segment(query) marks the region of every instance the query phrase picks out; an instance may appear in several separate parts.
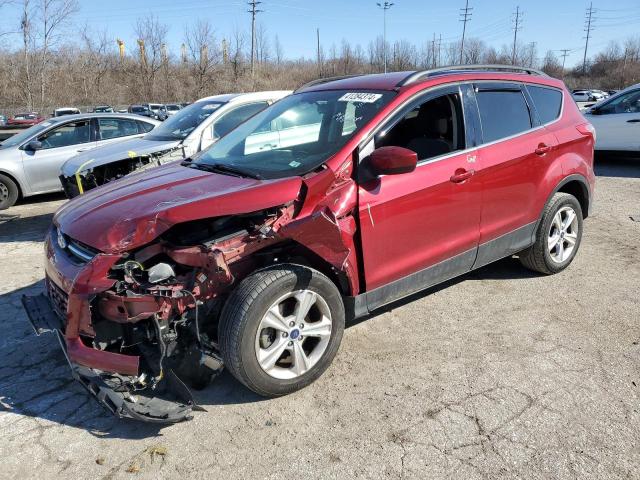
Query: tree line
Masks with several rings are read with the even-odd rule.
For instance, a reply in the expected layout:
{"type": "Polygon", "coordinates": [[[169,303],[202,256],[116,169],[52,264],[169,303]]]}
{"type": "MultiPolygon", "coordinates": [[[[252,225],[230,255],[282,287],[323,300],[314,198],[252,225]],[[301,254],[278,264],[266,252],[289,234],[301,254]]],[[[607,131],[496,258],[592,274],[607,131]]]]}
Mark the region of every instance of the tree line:
{"type": "MultiPolygon", "coordinates": [[[[167,48],[169,27],[153,16],[137,19],[134,28],[137,45],[130,45],[124,55],[119,53],[117,40],[108,33],[74,25],[71,21],[78,9],[77,0],[20,0],[20,24],[12,34],[21,41],[0,50],[0,112],[13,113],[19,110],[32,110],[46,113],[59,106],[125,105],[144,102],[184,102],[219,93],[279,89],[293,89],[315,78],[383,71],[385,46],[389,71],[424,69],[460,63],[461,42],[441,44],[435,40],[418,45],[406,40],[384,43],[381,36],[363,45],[342,41],[329,47],[321,46],[313,59],[288,59],[277,35],[270,35],[264,23],[256,29],[254,75],[250,68],[251,34],[238,28],[228,37],[218,37],[212,23],[206,20],[198,20],[185,28],[181,48],[177,53],[167,48]]],[[[622,41],[613,41],[606,49],[592,57],[584,70],[580,67],[565,69],[557,53],[550,50],[540,59],[535,43],[517,45],[515,53],[512,46],[505,45],[499,48],[489,45],[480,38],[466,38],[462,54],[463,63],[511,64],[514,56],[518,65],[539,68],[553,76],[564,79],[570,88],[619,89],[640,81],[640,36],[622,41]]],[[[6,0],[0,0],[0,17],[6,0]]]]}

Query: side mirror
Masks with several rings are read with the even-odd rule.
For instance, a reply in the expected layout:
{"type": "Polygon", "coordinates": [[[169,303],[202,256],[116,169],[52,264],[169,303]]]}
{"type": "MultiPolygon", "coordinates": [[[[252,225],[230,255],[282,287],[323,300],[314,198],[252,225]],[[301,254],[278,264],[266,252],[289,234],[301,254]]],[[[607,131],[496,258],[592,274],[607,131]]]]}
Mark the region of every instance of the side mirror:
{"type": "Polygon", "coordinates": [[[42,149],[42,145],[41,141],[33,140],[26,144],[25,149],[25,150],[32,151],[36,151],[42,149]]]}
{"type": "Polygon", "coordinates": [[[416,169],[418,158],[416,152],[402,147],[394,146],[381,147],[373,151],[367,160],[368,166],[372,174],[377,176],[382,175],[387,175],[407,173],[411,172],[416,169]]]}

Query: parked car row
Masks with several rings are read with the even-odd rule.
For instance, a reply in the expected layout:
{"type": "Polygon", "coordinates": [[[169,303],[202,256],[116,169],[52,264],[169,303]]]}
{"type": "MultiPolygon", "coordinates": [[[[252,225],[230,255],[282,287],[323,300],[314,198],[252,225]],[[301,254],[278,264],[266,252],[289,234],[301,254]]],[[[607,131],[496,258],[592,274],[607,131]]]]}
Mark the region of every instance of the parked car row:
{"type": "Polygon", "coordinates": [[[64,190],[69,198],[139,170],[159,165],[175,159],[189,157],[210,146],[218,139],[255,114],[291,92],[286,91],[230,94],[204,98],[178,111],[162,124],[151,115],[102,113],[57,116],[19,133],[0,144],[0,209],[9,208],[18,198],[64,190]]]}
{"type": "MultiPolygon", "coordinates": [[[[171,115],[172,115],[189,104],[187,103],[161,104],[151,103],[137,105],[132,105],[127,109],[119,110],[119,113],[133,113],[155,119],[156,120],[163,121],[171,115]]],[[[16,114],[8,119],[0,114],[0,126],[9,125],[13,125],[32,126],[46,119],[36,112],[25,112],[16,114]]],[[[66,115],[75,115],[83,113],[77,107],[61,107],[53,110],[50,117],[58,117],[66,115]]],[[[93,113],[115,113],[114,107],[108,105],[98,105],[88,112],[93,113]]]]}
{"type": "MultiPolygon", "coordinates": [[[[103,150],[130,150],[133,143],[188,150],[188,157],[112,181],[66,203],[56,214],[46,239],[45,294],[22,299],[35,331],[57,331],[74,377],[116,416],[168,424],[190,418],[195,405],[186,385],[205,386],[226,367],[237,380],[261,396],[276,397],[302,389],[321,376],[333,360],[340,345],[346,319],[362,316],[387,304],[516,253],[525,267],[544,274],[558,273],[569,266],[580,248],[584,219],[590,214],[595,183],[593,168],[594,129],[581,114],[563,83],[540,72],[512,67],[466,66],[419,72],[400,72],[315,81],[295,91],[211,97],[185,108],[138,140],[129,140],[103,150]]],[[[87,181],[93,173],[83,173],[99,160],[98,150],[66,172],[87,181]]]]}

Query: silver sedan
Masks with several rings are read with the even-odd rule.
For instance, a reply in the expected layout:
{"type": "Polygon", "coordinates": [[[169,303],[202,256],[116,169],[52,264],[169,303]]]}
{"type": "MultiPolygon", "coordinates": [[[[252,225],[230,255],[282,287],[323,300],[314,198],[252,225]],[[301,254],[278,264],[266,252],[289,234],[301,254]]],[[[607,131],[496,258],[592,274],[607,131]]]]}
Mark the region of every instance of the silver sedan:
{"type": "Polygon", "coordinates": [[[142,136],[153,129],[160,122],[136,115],[109,113],[107,114],[80,114],[48,119],[11,137],[0,144],[0,211],[13,205],[19,197],[27,197],[33,195],[61,191],[63,187],[58,177],[60,168],[65,161],[81,152],[111,143],[142,136]]]}

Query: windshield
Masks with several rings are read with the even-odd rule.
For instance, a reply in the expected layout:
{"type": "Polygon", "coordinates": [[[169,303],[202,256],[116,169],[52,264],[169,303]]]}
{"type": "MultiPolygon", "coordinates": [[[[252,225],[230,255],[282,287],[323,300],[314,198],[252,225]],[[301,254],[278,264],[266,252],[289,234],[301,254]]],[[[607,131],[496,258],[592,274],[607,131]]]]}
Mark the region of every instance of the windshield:
{"type": "Polygon", "coordinates": [[[12,136],[6,140],[1,143],[0,148],[4,148],[18,146],[31,137],[38,134],[42,132],[48,128],[54,123],[51,122],[42,122],[23,131],[17,134],[12,136]]]}
{"type": "Polygon", "coordinates": [[[194,158],[194,165],[217,166],[221,165],[248,172],[260,178],[273,179],[305,174],[317,168],[344,146],[378,111],[392,99],[395,93],[388,91],[375,92],[334,90],[294,94],[279,101],[239,126],[208,149],[194,158]]]}
{"type": "Polygon", "coordinates": [[[34,114],[18,114],[14,116],[14,119],[20,120],[31,119],[36,119],[36,115],[34,114]]]}
{"type": "Polygon", "coordinates": [[[145,107],[139,106],[134,106],[132,107],[131,108],[131,112],[136,113],[141,113],[146,112],[149,110],[145,107]]]}
{"type": "Polygon", "coordinates": [[[146,137],[146,139],[168,141],[177,140],[179,141],[184,139],[208,117],[216,110],[221,107],[224,103],[207,101],[201,101],[190,105],[180,110],[168,118],[165,122],[158,126],[150,133],[146,137]]]}

